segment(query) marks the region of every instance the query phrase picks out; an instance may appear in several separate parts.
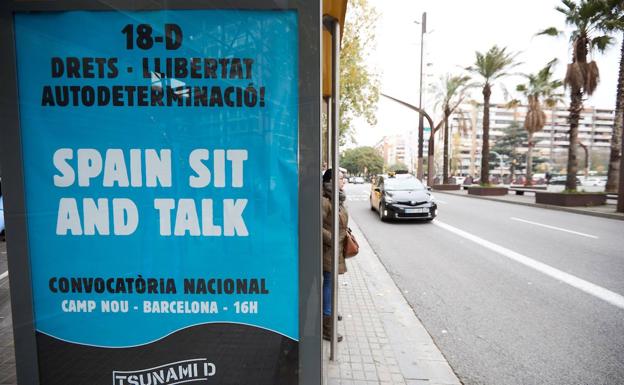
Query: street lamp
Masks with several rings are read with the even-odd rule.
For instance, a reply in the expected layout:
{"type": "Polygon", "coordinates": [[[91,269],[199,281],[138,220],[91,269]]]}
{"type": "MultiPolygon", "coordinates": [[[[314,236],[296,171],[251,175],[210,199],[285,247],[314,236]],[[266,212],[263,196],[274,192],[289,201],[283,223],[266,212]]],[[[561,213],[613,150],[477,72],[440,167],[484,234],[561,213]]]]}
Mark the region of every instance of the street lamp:
{"type": "MultiPolygon", "coordinates": [[[[418,139],[418,151],[417,174],[418,179],[422,180],[424,172],[423,171],[423,161],[424,127],[423,114],[419,114],[418,139]]],[[[426,32],[426,12],[423,12],[422,15],[420,25],[421,23],[421,39],[420,60],[419,101],[418,108],[422,110],[422,91],[423,69],[423,58],[424,36],[426,32]]]]}
{"type": "Polygon", "coordinates": [[[502,181],[503,173],[503,157],[498,152],[490,150],[490,153],[497,155],[499,157],[499,161],[500,177],[502,181]]]}
{"type": "Polygon", "coordinates": [[[425,111],[418,107],[412,105],[403,101],[382,93],[379,94],[402,105],[413,110],[418,112],[420,116],[426,118],[431,128],[431,132],[429,137],[428,160],[428,172],[427,185],[431,186],[433,181],[433,169],[434,147],[434,138],[435,130],[434,126],[433,121],[429,115],[425,111]]]}

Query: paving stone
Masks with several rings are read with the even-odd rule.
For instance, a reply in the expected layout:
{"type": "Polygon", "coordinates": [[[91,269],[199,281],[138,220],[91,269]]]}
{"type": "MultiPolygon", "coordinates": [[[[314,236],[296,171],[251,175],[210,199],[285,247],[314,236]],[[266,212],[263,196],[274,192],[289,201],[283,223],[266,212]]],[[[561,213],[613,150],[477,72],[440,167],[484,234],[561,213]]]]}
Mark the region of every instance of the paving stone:
{"type": "Polygon", "coordinates": [[[353,375],[353,379],[358,380],[364,380],[366,379],[365,375],[363,371],[354,370],[352,374],[353,375]]]}
{"type": "Polygon", "coordinates": [[[365,371],[364,374],[365,374],[365,378],[366,380],[370,380],[374,381],[378,380],[378,376],[376,372],[377,371],[365,371]]]}

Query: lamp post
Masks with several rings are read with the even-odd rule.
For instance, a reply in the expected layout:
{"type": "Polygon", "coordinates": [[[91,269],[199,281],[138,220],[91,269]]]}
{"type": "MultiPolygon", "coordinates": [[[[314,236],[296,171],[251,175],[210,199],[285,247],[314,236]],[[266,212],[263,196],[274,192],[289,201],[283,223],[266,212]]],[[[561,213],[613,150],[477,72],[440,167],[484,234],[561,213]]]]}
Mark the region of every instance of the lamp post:
{"type": "MultiPolygon", "coordinates": [[[[422,180],[424,172],[423,169],[423,165],[424,125],[424,120],[423,114],[419,114],[418,139],[418,150],[417,173],[418,180],[422,180]]],[[[422,98],[423,64],[424,35],[426,32],[426,12],[422,12],[421,23],[421,38],[420,61],[419,99],[419,103],[418,108],[422,110],[422,98]]]]}
{"type": "Polygon", "coordinates": [[[418,107],[412,105],[403,101],[390,96],[383,93],[379,93],[383,96],[398,103],[419,113],[420,116],[426,118],[431,128],[431,131],[429,139],[428,158],[428,172],[427,185],[431,186],[433,182],[433,169],[434,147],[434,138],[435,130],[434,126],[433,121],[429,115],[425,111],[418,107]]]}
{"type": "Polygon", "coordinates": [[[490,150],[490,153],[497,155],[499,158],[499,167],[500,177],[502,181],[503,173],[503,157],[498,152],[490,150]]]}

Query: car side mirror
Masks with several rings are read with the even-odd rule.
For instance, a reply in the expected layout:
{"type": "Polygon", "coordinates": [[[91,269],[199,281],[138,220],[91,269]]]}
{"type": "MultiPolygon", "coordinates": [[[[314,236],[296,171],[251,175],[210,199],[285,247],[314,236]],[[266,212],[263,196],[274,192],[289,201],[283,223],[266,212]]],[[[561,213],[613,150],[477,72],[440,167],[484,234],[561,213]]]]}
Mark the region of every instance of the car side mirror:
{"type": "Polygon", "coordinates": [[[432,191],[432,187],[431,186],[427,186],[427,190],[430,191],[432,191]]]}

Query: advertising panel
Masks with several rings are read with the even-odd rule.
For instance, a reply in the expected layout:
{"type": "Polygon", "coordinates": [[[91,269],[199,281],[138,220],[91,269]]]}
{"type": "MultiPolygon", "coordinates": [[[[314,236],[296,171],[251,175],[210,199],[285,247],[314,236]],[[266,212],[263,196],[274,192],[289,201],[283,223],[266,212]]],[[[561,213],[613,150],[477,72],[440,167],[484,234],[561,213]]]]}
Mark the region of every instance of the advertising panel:
{"type": "Polygon", "coordinates": [[[159,11],[84,11],[15,13],[14,23],[26,212],[35,326],[41,384],[171,384],[198,381],[217,384],[297,384],[299,325],[299,279],[298,196],[299,174],[298,13],[291,10],[163,10],[159,11]]]}

